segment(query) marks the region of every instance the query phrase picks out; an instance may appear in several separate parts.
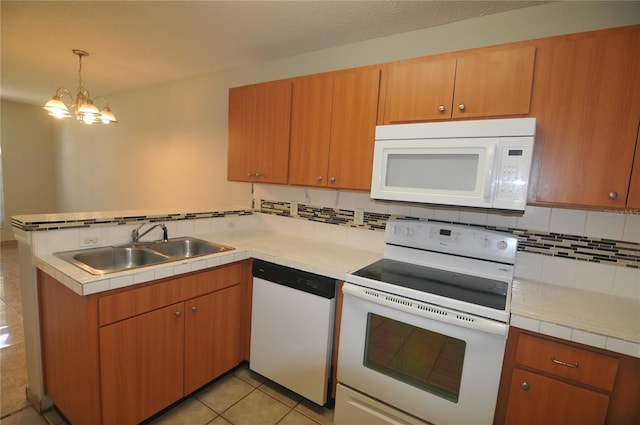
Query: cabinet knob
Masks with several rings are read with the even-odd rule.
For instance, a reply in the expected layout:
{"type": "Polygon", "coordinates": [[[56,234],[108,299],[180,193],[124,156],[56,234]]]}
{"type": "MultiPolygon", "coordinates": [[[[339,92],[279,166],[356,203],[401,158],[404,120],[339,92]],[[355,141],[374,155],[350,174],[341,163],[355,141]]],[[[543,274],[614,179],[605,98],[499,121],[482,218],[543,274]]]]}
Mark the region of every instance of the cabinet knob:
{"type": "Polygon", "coordinates": [[[439,105],[438,110],[441,112],[445,112],[446,109],[444,105],[439,105]]]}
{"type": "Polygon", "coordinates": [[[198,307],[196,306],[192,306],[191,309],[192,312],[196,312],[198,311],[198,307]]]}
{"type": "Polygon", "coordinates": [[[247,177],[252,177],[253,175],[253,173],[249,172],[247,173],[247,177]]]}
{"type": "Polygon", "coordinates": [[[330,177],[330,179],[329,179],[331,183],[333,183],[337,180],[336,179],[335,177],[330,177]]]}
{"type": "Polygon", "coordinates": [[[174,314],[176,317],[180,317],[182,316],[182,312],[181,311],[178,311],[174,312],[174,314]]]}
{"type": "Polygon", "coordinates": [[[618,193],[613,191],[611,193],[610,191],[608,195],[609,199],[615,200],[613,199],[617,199],[618,195],[618,193]]]}
{"type": "Polygon", "coordinates": [[[464,104],[460,104],[458,107],[458,108],[460,111],[464,111],[466,107],[464,104]]]}
{"type": "Polygon", "coordinates": [[[261,173],[260,172],[256,172],[255,176],[258,178],[261,177],[261,173]]]}
{"type": "Polygon", "coordinates": [[[530,388],[530,386],[528,382],[524,381],[523,381],[520,386],[522,387],[520,388],[526,391],[528,391],[530,388]]]}
{"type": "Polygon", "coordinates": [[[320,174],[319,176],[316,177],[318,178],[316,178],[318,182],[322,181],[323,178],[320,174]]]}

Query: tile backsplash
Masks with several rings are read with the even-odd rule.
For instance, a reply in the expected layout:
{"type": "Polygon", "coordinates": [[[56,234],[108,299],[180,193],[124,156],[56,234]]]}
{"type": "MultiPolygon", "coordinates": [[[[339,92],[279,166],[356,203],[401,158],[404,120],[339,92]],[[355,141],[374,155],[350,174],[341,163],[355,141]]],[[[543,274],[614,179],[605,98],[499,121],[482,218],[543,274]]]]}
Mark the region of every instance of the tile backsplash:
{"type": "Polygon", "coordinates": [[[298,203],[298,219],[341,226],[371,230],[371,235],[384,231],[386,221],[391,217],[402,217],[481,226],[493,230],[511,232],[519,238],[519,246],[516,263],[516,278],[542,282],[631,298],[640,299],[640,214],[626,211],[589,211],[527,206],[523,215],[503,215],[492,212],[450,208],[434,208],[429,206],[382,203],[370,200],[368,194],[300,188],[283,188],[266,185],[256,185],[255,195],[262,213],[290,218],[290,201],[298,203]],[[354,221],[354,212],[356,208],[364,208],[364,223],[358,226],[354,221]]]}
{"type": "MultiPolygon", "coordinates": [[[[640,243],[613,240],[602,238],[594,238],[563,233],[535,231],[510,227],[505,227],[490,225],[481,226],[491,230],[510,232],[517,236],[519,241],[518,251],[597,263],[604,263],[616,266],[640,269],[640,243]]],[[[377,231],[384,231],[386,222],[390,218],[420,218],[409,216],[364,212],[364,221],[362,225],[354,224],[354,211],[350,210],[298,204],[298,218],[308,220],[343,226],[356,227],[377,231]]],[[[264,213],[285,216],[291,216],[291,203],[267,200],[261,200],[260,211],[264,213]]],[[[446,222],[478,226],[482,225],[450,220],[436,220],[446,222]]]]}

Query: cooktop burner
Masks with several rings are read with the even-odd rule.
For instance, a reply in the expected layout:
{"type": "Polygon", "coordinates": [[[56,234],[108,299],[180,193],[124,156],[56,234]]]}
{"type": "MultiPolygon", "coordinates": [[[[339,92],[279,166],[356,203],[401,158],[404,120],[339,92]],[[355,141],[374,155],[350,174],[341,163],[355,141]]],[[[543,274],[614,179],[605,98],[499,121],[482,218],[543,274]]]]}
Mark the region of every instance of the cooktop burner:
{"type": "Polygon", "coordinates": [[[439,269],[383,258],[353,273],[353,275],[437,295],[499,310],[505,310],[508,290],[508,282],[496,280],[439,269]]]}

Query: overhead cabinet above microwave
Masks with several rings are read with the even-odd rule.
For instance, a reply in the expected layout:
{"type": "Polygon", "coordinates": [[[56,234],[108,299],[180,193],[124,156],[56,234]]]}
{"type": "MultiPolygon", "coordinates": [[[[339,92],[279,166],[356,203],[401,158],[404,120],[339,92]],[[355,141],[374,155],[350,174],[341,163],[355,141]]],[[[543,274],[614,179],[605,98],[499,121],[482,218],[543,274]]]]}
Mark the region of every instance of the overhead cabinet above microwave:
{"type": "Polygon", "coordinates": [[[514,115],[525,115],[529,113],[535,61],[536,46],[525,47],[469,54],[457,57],[427,57],[396,62],[389,64],[387,94],[384,118],[385,124],[433,120],[460,119],[514,115]]]}
{"type": "Polygon", "coordinates": [[[508,119],[430,123],[378,126],[376,130],[371,191],[373,199],[521,211],[525,208],[536,126],[535,118],[508,119]]]}

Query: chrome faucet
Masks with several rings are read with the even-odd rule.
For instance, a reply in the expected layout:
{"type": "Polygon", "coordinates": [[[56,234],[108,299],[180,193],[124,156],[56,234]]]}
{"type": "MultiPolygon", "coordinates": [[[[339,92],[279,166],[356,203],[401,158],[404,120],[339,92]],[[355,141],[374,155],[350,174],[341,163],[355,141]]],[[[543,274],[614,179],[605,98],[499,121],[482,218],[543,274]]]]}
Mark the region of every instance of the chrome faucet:
{"type": "Polygon", "coordinates": [[[162,239],[164,243],[168,241],[168,232],[166,227],[163,223],[156,224],[151,227],[142,233],[140,235],[139,230],[147,223],[144,223],[132,231],[131,234],[132,244],[138,243],[140,239],[152,230],[157,227],[161,227],[163,231],[163,235],[162,239]]]}

